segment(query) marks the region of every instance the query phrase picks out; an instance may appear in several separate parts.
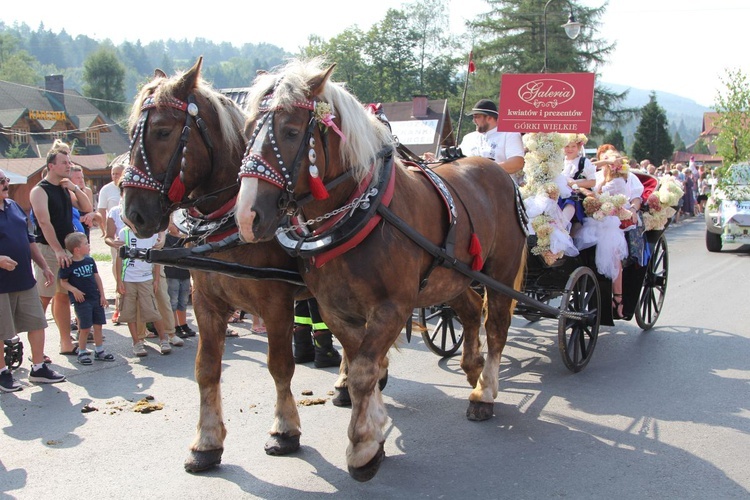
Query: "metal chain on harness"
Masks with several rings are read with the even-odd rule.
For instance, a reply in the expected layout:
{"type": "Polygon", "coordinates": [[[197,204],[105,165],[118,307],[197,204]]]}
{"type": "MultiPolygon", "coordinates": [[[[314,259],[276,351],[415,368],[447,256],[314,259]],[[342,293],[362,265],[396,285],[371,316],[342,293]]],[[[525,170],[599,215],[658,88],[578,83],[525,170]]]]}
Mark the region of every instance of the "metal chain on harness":
{"type": "Polygon", "coordinates": [[[378,189],[374,187],[356,198],[348,204],[313,219],[302,222],[298,224],[278,228],[275,234],[281,234],[299,230],[311,225],[322,222],[343,212],[345,212],[351,209],[352,212],[361,206],[364,210],[370,208],[370,197],[377,195],[378,189]]]}

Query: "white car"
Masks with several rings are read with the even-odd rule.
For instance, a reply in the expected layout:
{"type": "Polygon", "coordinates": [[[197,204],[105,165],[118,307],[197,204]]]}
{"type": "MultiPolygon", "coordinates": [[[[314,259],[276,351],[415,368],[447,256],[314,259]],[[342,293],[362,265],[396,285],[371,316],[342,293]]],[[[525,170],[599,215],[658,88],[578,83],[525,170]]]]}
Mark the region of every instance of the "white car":
{"type": "Polygon", "coordinates": [[[706,226],[706,246],[709,252],[720,252],[724,244],[750,244],[750,163],[740,163],[731,166],[726,175],[727,183],[714,191],[706,204],[705,216],[706,226]]]}

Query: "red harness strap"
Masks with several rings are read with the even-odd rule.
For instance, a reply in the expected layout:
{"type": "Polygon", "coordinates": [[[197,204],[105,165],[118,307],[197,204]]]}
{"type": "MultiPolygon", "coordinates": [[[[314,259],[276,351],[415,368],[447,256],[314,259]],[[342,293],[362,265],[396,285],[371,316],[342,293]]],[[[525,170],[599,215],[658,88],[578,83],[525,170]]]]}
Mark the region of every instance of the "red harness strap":
{"type": "MultiPolygon", "coordinates": [[[[215,211],[205,216],[204,216],[193,207],[192,206],[189,210],[190,215],[194,217],[199,217],[205,220],[214,220],[224,216],[228,212],[236,205],[237,196],[235,196],[229,200],[221,207],[215,211]]],[[[219,241],[239,231],[239,228],[235,225],[227,230],[220,233],[209,235],[206,239],[207,242],[214,242],[219,241]]]]}

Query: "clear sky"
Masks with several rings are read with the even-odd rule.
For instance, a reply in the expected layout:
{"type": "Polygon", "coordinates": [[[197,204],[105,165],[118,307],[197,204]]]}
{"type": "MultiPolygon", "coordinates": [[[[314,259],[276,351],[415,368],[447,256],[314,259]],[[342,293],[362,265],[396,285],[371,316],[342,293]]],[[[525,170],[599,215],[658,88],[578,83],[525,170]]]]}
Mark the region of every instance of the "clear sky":
{"type": "MultiPolygon", "coordinates": [[[[63,28],[72,36],[83,34],[98,40],[108,38],[118,44],[125,40],[146,43],[153,40],[202,38],[216,42],[229,42],[235,45],[264,42],[280,46],[293,53],[306,44],[308,35],[315,34],[327,39],[356,24],[364,30],[383,18],[388,8],[401,8],[405,2],[401,0],[321,0],[317,1],[287,0],[267,3],[230,0],[218,2],[175,2],[138,0],[101,2],[86,1],[70,4],[47,0],[38,0],[32,5],[16,1],[5,1],[0,15],[5,23],[23,22],[36,30],[42,21],[46,29],[58,32],[63,28]],[[259,5],[256,17],[252,13],[252,5],[259,5]]],[[[750,0],[611,0],[600,28],[600,37],[617,42],[617,48],[601,71],[602,81],[651,90],[665,91],[692,99],[701,105],[712,106],[726,68],[741,69],[750,77],[750,58],[746,50],[750,0]]],[[[489,4],[482,0],[451,0],[451,31],[459,33],[465,20],[489,9],[489,4]]],[[[605,2],[599,0],[579,0],[582,5],[599,6],[605,2]]]]}

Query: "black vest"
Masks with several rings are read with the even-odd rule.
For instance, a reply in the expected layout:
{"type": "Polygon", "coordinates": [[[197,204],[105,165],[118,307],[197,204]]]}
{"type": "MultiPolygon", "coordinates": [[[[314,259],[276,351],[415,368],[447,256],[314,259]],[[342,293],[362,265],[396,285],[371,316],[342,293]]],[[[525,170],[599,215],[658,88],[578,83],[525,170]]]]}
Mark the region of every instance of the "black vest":
{"type": "MultiPolygon", "coordinates": [[[[54,185],[44,179],[36,185],[43,189],[46,193],[48,198],[48,209],[51,223],[54,229],[59,244],[64,248],[64,241],[66,236],[75,231],[72,221],[72,204],[69,192],[63,187],[54,185]]],[[[38,243],[49,244],[46,240],[38,223],[37,224],[35,230],[36,239],[38,243]]]]}

